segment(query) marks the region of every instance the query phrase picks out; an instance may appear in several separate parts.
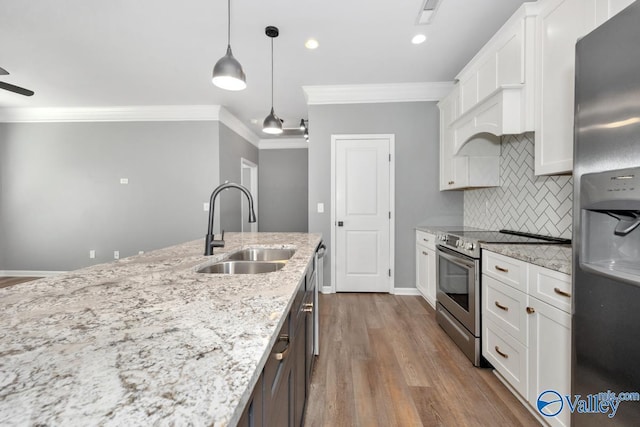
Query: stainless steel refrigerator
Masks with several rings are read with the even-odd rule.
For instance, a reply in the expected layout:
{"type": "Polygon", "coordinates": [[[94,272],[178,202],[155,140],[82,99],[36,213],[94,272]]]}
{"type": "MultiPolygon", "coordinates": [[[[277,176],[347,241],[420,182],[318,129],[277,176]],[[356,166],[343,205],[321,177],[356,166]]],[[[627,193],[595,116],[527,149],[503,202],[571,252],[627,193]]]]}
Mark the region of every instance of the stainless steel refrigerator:
{"type": "Polygon", "coordinates": [[[640,402],[634,401],[634,393],[640,391],[640,2],[636,2],[580,40],[576,47],[576,94],[574,156],[574,174],[573,287],[574,301],[572,323],[572,421],[574,426],[640,425],[640,402]],[[615,401],[610,393],[631,392],[623,397],[632,401],[619,401],[615,415],[611,417],[615,401]]]}

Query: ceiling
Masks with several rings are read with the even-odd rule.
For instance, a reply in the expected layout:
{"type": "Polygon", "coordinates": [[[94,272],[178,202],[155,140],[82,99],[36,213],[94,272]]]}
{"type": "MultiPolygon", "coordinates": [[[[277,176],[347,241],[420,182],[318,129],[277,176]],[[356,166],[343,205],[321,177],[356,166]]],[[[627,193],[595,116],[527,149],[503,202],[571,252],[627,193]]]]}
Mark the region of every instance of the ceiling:
{"type": "Polygon", "coordinates": [[[231,0],[231,45],[247,76],[247,89],[241,92],[227,92],[212,85],[211,76],[213,65],[226,52],[227,2],[223,0],[56,0],[1,0],[0,5],[0,65],[11,73],[0,80],[34,90],[35,96],[28,98],[0,90],[0,107],[100,107],[150,105],[223,105],[261,138],[269,137],[259,129],[270,108],[270,40],[264,33],[265,26],[279,26],[280,36],[274,40],[274,107],[286,127],[297,127],[302,117],[307,118],[307,107],[302,89],[303,85],[342,85],[450,81],[521,4],[523,0],[442,0],[430,25],[417,25],[417,18],[425,0],[231,0]],[[316,38],[321,45],[315,50],[306,49],[303,42],[310,37],[316,38]],[[426,34],[427,42],[415,46],[409,41],[417,33],[426,34]]]}

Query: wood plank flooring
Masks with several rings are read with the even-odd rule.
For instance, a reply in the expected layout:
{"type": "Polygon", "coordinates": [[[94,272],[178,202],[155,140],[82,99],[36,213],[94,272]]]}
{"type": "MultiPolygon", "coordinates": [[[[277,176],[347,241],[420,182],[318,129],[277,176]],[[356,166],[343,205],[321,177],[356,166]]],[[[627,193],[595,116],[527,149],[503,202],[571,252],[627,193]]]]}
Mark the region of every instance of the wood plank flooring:
{"type": "Polygon", "coordinates": [[[0,277],[0,288],[4,288],[7,287],[26,282],[32,281],[40,278],[38,277],[0,277]]]}
{"type": "Polygon", "coordinates": [[[321,331],[320,354],[313,372],[304,426],[308,427],[337,426],[540,426],[538,422],[493,374],[491,370],[475,368],[436,323],[434,310],[421,297],[380,294],[363,294],[342,293],[320,296],[320,321],[321,331]]]}

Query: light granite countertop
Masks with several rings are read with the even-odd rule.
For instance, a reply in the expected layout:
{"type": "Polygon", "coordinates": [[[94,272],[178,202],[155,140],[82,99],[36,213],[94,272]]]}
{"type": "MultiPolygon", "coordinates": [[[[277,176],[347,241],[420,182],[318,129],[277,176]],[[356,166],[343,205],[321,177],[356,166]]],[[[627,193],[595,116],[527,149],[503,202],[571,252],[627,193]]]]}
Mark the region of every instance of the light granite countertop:
{"type": "Polygon", "coordinates": [[[570,245],[554,245],[510,244],[497,244],[481,243],[481,248],[507,256],[570,275],[572,271],[572,249],[570,245]]]}
{"type": "Polygon", "coordinates": [[[321,234],[285,233],[226,233],[226,248],[215,248],[215,256],[203,257],[203,239],[7,288],[0,289],[0,425],[202,425],[227,426],[237,422],[259,376],[308,264],[321,240],[321,234]],[[213,275],[195,273],[198,267],[213,263],[242,247],[295,247],[296,251],[285,267],[277,272],[253,275],[213,275]]]}

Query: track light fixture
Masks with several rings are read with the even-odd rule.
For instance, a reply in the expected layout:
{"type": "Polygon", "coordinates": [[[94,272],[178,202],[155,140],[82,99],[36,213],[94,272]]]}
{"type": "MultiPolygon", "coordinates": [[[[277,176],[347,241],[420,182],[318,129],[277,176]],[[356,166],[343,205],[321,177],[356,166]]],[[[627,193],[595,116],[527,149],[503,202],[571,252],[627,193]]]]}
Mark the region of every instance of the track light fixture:
{"type": "Polygon", "coordinates": [[[308,142],[309,138],[308,125],[308,121],[306,121],[303,119],[302,118],[299,127],[300,130],[303,131],[303,135],[306,141],[307,140],[308,142]]]}
{"type": "Polygon", "coordinates": [[[267,26],[265,29],[265,34],[271,38],[271,110],[269,115],[264,119],[263,126],[263,132],[270,134],[282,134],[283,130],[281,119],[275,114],[273,104],[274,81],[273,64],[273,39],[279,36],[279,31],[277,27],[271,26],[267,26]]]}
{"type": "Polygon", "coordinates": [[[237,91],[242,90],[246,88],[246,76],[240,63],[233,56],[230,44],[230,19],[230,0],[228,0],[228,42],[226,54],[215,64],[213,71],[212,81],[214,85],[226,90],[237,91]]]}

